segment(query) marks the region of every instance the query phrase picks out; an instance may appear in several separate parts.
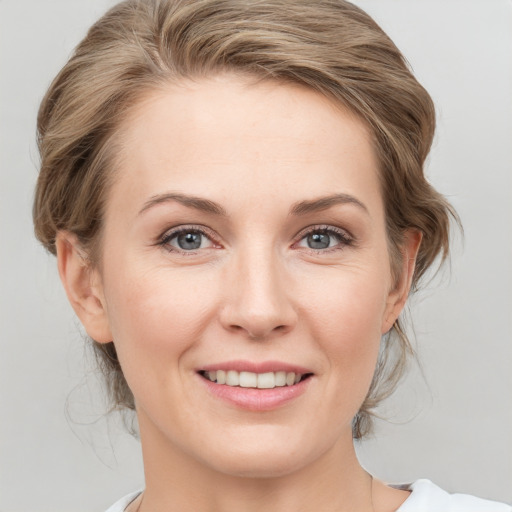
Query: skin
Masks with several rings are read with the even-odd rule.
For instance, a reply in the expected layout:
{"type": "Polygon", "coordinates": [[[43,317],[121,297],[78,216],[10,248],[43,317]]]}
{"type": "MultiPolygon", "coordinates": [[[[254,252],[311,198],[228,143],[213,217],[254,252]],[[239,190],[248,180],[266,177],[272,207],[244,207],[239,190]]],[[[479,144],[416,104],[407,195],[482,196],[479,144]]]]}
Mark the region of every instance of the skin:
{"type": "Polygon", "coordinates": [[[100,342],[114,341],[126,379],[135,397],[144,458],[146,487],[140,511],[192,510],[196,511],[267,510],[371,511],[395,511],[408,495],[371,479],[356,461],[350,424],[366,395],[374,372],[381,336],[389,330],[407,300],[420,235],[413,232],[406,233],[400,279],[395,283],[391,276],[378,167],[365,124],[315,92],[301,87],[224,75],[170,86],[150,94],[135,108],[117,135],[123,144],[105,214],[101,265],[90,269],[73,234],[60,232],[57,241],[59,269],[68,297],[90,336],[100,342]],[[236,359],[257,362],[275,360],[306,367],[312,373],[304,393],[275,410],[254,412],[235,406],[210,393],[197,370],[203,366],[236,359]],[[203,232],[198,250],[184,250],[170,232],[176,227],[203,232]],[[318,209],[294,214],[293,206],[335,194],[352,198],[318,209]],[[217,204],[224,214],[203,211],[182,200],[162,199],[163,194],[194,196],[217,204]],[[311,235],[317,233],[330,243],[328,248],[311,249],[311,235]]]}

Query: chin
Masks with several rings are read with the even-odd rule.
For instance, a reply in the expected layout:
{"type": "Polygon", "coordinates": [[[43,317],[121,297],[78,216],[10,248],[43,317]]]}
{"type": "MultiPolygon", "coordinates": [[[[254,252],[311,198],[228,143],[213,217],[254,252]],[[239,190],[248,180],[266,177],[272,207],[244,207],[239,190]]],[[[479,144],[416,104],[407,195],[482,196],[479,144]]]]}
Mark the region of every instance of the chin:
{"type": "Polygon", "coordinates": [[[248,438],[240,438],[235,441],[217,444],[215,448],[203,453],[201,462],[210,466],[213,470],[227,475],[246,478],[270,478],[283,477],[299,471],[304,467],[310,464],[322,454],[327,448],[323,446],[310,446],[306,436],[294,436],[288,432],[284,435],[266,435],[261,430],[248,438]]]}
{"type": "Polygon", "coordinates": [[[259,453],[252,456],[245,456],[242,460],[238,457],[232,459],[226,458],[220,461],[215,461],[215,465],[210,467],[215,471],[230,476],[244,478],[255,478],[262,479],[284,477],[298,471],[303,467],[307,465],[308,461],[290,455],[289,453],[270,457],[265,454],[259,453]]]}

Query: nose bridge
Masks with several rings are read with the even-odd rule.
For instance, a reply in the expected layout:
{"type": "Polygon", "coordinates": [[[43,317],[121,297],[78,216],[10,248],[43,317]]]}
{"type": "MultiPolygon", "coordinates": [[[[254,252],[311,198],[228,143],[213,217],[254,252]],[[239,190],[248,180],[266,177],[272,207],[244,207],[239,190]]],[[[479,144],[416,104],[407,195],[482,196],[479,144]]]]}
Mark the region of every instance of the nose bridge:
{"type": "Polygon", "coordinates": [[[252,338],[264,338],[277,331],[284,332],[292,328],[296,320],[296,316],[291,299],[286,290],[286,281],[283,263],[276,252],[275,248],[269,243],[253,243],[237,252],[230,268],[229,288],[226,292],[228,297],[223,319],[225,326],[231,329],[242,330],[252,338]]]}

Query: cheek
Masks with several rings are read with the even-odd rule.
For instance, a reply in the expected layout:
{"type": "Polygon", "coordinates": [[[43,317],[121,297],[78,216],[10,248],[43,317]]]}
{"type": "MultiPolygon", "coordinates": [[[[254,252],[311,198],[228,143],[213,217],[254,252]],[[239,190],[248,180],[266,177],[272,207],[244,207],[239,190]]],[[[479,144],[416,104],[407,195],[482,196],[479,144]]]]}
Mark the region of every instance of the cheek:
{"type": "Polygon", "coordinates": [[[302,292],[303,297],[302,304],[310,318],[316,319],[315,323],[316,328],[324,332],[327,338],[337,342],[356,340],[380,338],[382,322],[386,308],[388,281],[383,278],[384,273],[376,272],[371,272],[367,269],[338,269],[334,268],[331,273],[320,280],[311,279],[310,284],[302,292]]]}
{"type": "Polygon", "coordinates": [[[307,314],[312,332],[312,338],[316,340],[326,357],[332,377],[331,382],[332,387],[342,388],[351,393],[341,393],[345,398],[340,397],[341,401],[350,396],[354,398],[355,402],[363,400],[372,379],[378,354],[381,337],[382,319],[385,311],[387,283],[379,273],[345,273],[337,279],[331,279],[321,293],[316,293],[311,301],[307,314]]]}
{"type": "Polygon", "coordinates": [[[168,366],[170,357],[173,363],[178,364],[180,355],[197,342],[204,328],[211,320],[211,304],[214,299],[214,292],[211,288],[211,280],[191,279],[186,273],[174,272],[168,268],[154,268],[149,271],[136,265],[128,265],[119,267],[108,275],[112,278],[106,284],[105,294],[108,298],[108,316],[116,347],[123,369],[128,376],[131,372],[131,367],[145,361],[151,361],[151,368],[157,368],[160,364],[168,366]]]}

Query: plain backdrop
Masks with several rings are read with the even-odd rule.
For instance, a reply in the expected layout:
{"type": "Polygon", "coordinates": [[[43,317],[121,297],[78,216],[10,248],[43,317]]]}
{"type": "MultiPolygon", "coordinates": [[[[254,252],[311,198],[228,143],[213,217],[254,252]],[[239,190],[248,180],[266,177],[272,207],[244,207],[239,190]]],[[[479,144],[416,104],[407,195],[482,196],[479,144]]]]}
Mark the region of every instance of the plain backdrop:
{"type": "MultiPolygon", "coordinates": [[[[512,304],[512,2],[505,0],[361,0],[356,3],[369,11],[401,48],[419,78],[432,95],[438,109],[438,130],[427,172],[433,184],[453,202],[465,226],[465,243],[455,239],[451,272],[446,271],[410,302],[421,369],[415,365],[395,396],[381,409],[388,419],[377,423],[376,435],[357,447],[364,467],[388,482],[406,482],[425,476],[451,491],[465,492],[503,501],[512,502],[512,304]]],[[[48,85],[87,30],[88,26],[114,2],[106,0],[0,0],[1,66],[0,70],[1,146],[0,205],[0,512],[100,512],[122,495],[144,485],[139,443],[124,432],[120,419],[105,418],[97,376],[76,321],[58,280],[54,258],[46,254],[32,237],[31,206],[38,162],[35,140],[36,109],[48,85]]]]}

